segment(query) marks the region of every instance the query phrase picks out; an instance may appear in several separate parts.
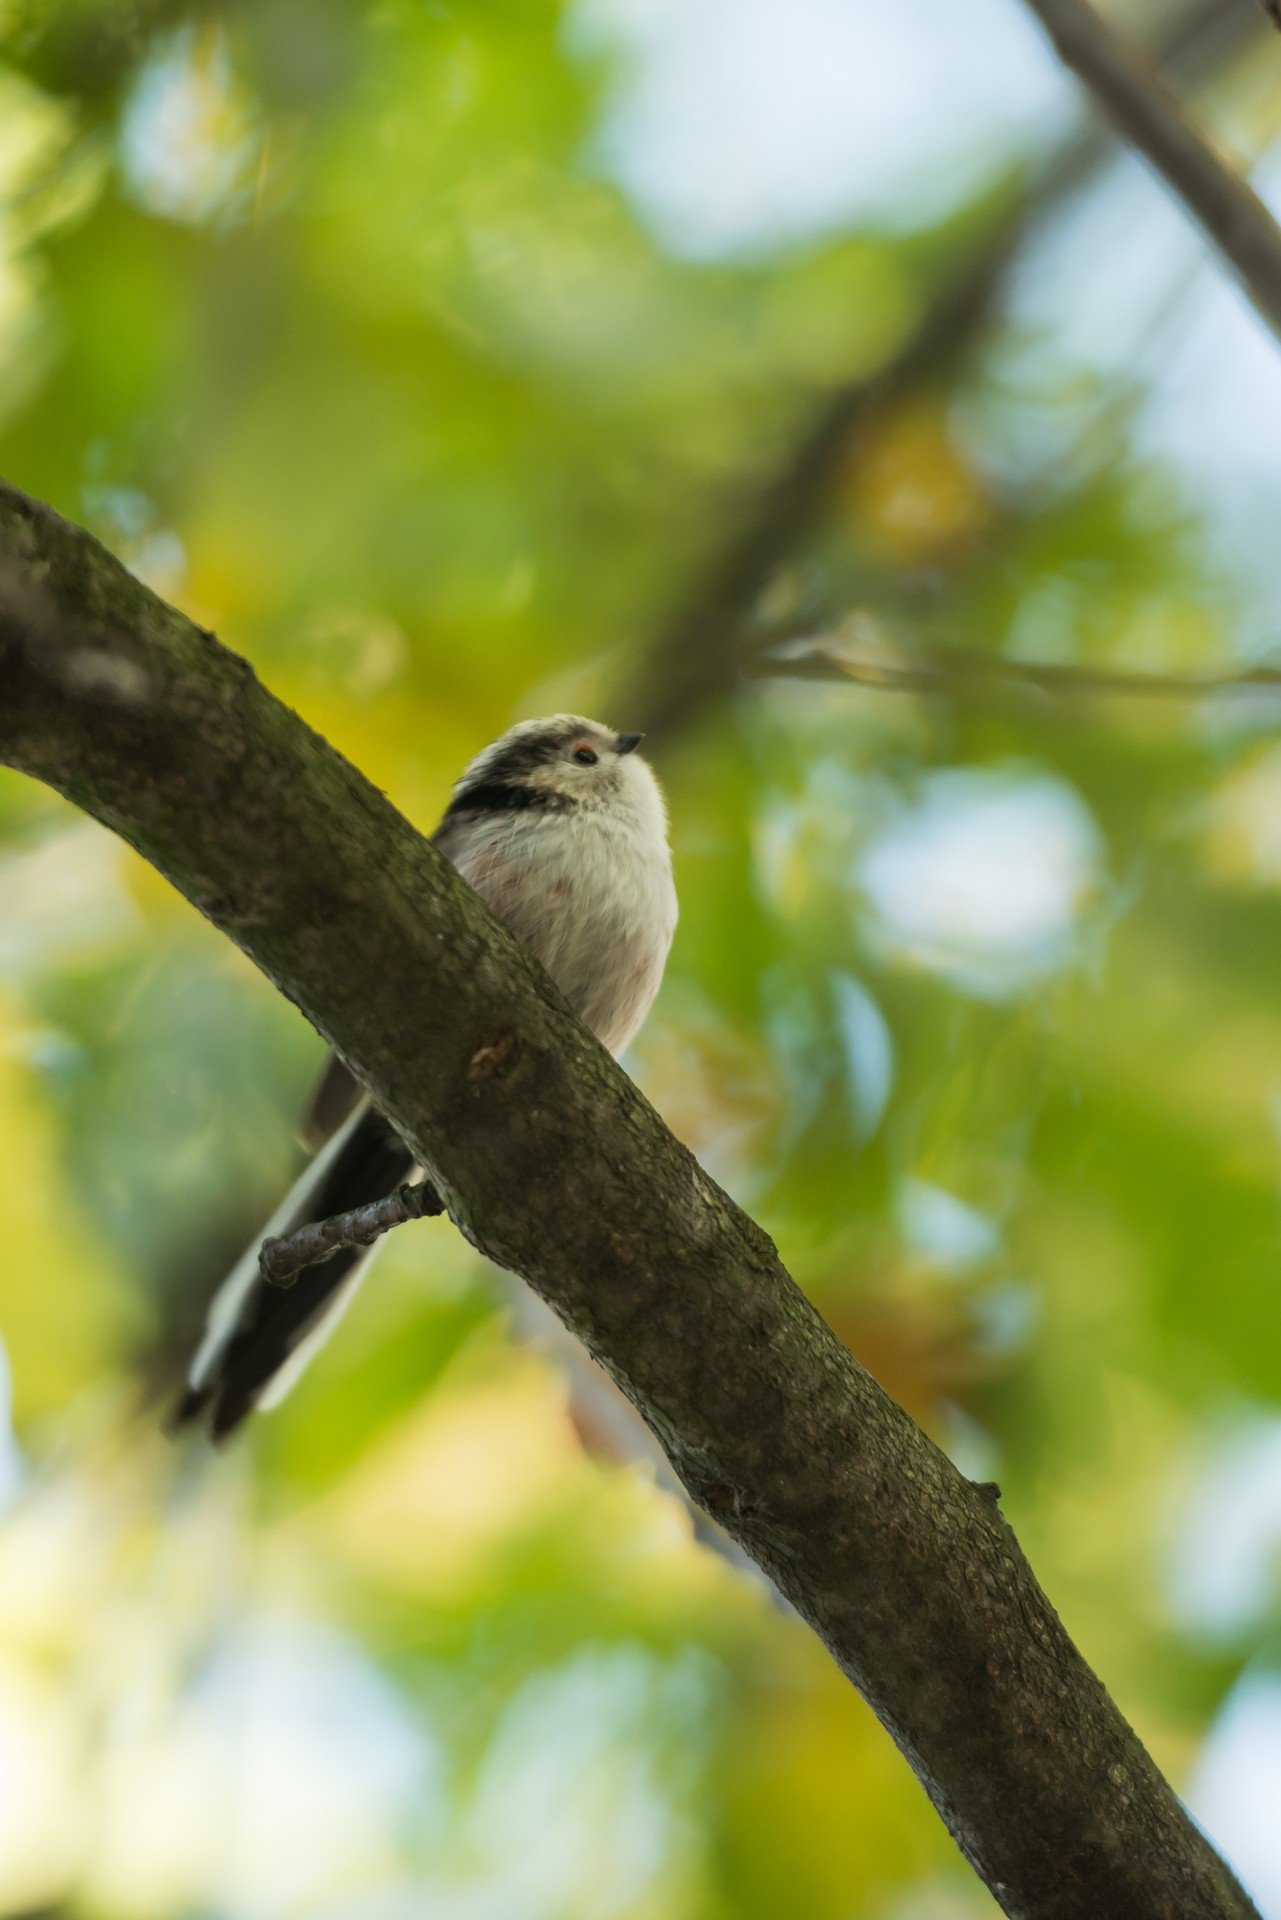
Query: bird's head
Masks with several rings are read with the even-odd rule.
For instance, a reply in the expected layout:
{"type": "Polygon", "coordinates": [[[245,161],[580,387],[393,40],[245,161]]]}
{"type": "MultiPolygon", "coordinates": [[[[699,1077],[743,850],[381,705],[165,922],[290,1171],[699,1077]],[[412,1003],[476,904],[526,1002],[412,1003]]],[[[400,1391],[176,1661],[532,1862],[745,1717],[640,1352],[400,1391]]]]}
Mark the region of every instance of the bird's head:
{"type": "Polygon", "coordinates": [[[647,763],[636,751],[642,735],[619,731],[582,716],[563,714],[518,723],[476,756],[457,783],[449,811],[452,816],[465,812],[542,810],[548,812],[618,809],[656,817],[660,826],[665,826],[661,795],[647,763]]]}

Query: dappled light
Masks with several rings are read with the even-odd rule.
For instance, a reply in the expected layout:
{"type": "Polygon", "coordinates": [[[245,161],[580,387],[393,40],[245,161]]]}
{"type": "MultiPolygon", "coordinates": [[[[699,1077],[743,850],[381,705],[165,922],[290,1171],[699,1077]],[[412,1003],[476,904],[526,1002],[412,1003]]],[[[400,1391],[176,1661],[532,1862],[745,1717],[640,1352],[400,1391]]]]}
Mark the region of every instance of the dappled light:
{"type": "MultiPolygon", "coordinates": [[[[712,1177],[753,1213],[838,1336],[973,1480],[1000,1483],[1003,1510],[1073,1638],[1270,1920],[1281,1920],[1281,713],[1275,685],[1200,694],[1195,679],[1280,666],[1281,351],[1157,179],[1102,136],[1019,5],[757,0],[588,0],[495,7],[0,0],[0,467],[230,647],[428,833],[470,756],[521,716],[575,709],[638,732],[667,795],[681,919],[659,1000],[623,1064],[712,1177]],[[933,303],[989,250],[993,265],[939,337],[933,303]],[[1080,670],[1082,684],[999,678],[1012,664],[1080,670]],[[669,640],[706,592],[706,650],[669,640]],[[1178,699],[1107,678],[1192,676],[1178,699]]],[[[212,1292],[302,1167],[297,1130],[325,1047],[296,1011],[132,849],[46,789],[0,769],[0,1916],[139,1920],[978,1920],[997,1913],[897,1750],[806,1627],[677,1485],[635,1412],[571,1339],[442,1217],[397,1228],[338,1333],[283,1404],[219,1450],[165,1426],[212,1292]]],[[[1181,83],[1281,207],[1281,44],[1247,8],[1180,55],[1181,83]]]]}

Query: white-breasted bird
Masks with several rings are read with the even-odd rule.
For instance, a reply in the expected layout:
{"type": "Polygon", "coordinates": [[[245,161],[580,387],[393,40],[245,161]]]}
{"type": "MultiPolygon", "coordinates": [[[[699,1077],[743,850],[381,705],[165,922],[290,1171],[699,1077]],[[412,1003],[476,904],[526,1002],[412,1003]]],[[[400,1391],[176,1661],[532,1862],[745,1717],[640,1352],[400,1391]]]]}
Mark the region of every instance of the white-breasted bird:
{"type": "MultiPolygon", "coordinates": [[[[639,1030],[661,982],[677,919],[664,801],[650,767],[635,751],[641,738],[571,714],[517,724],[475,757],[458,781],[434,842],[515,936],[542,962],[572,1006],[611,1052],[619,1055],[639,1030]]],[[[216,1438],[230,1433],[254,1408],[276,1404],[342,1315],[373,1251],[350,1246],[305,1269],[286,1290],[265,1281],[257,1263],[260,1241],[382,1198],[414,1175],[414,1156],[337,1060],[332,1058],[315,1093],[305,1138],[321,1149],[215,1297],[177,1416],[178,1424],[205,1417],[216,1438]]]]}

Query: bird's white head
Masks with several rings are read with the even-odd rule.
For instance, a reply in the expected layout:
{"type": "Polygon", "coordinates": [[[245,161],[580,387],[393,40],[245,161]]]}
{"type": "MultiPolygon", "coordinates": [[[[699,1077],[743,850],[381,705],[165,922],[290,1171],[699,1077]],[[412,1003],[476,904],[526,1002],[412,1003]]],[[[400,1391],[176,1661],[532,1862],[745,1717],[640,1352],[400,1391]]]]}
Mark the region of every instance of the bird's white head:
{"type": "Polygon", "coordinates": [[[465,812],[516,811],[599,813],[630,817],[637,827],[651,829],[665,840],[666,814],[660,789],[648,764],[636,750],[643,736],[614,729],[580,715],[562,714],[520,722],[476,755],[455,786],[449,814],[455,817],[465,812]]]}

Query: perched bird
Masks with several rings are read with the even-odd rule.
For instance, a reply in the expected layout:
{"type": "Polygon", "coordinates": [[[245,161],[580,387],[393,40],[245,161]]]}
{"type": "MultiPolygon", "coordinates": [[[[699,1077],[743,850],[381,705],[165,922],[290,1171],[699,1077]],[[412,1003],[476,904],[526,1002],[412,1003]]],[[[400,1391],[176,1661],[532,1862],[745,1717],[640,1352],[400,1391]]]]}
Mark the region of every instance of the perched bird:
{"type": "MultiPolygon", "coordinates": [[[[662,794],[649,766],[635,751],[641,738],[574,715],[559,715],[518,724],[476,756],[457,783],[434,843],[515,935],[542,962],[576,1011],[610,1051],[619,1055],[637,1033],[658,990],[678,917],[662,794]]],[[[259,1236],[214,1298],[175,1423],[206,1417],[214,1437],[226,1436],[255,1408],[276,1405],[340,1318],[370,1257],[370,1248],[348,1247],[305,1269],[287,1290],[267,1283],[258,1267],[259,1236]]],[[[414,1156],[339,1061],[332,1057],[314,1095],[305,1137],[318,1151],[263,1233],[277,1236],[383,1197],[414,1175],[414,1156]]]]}

